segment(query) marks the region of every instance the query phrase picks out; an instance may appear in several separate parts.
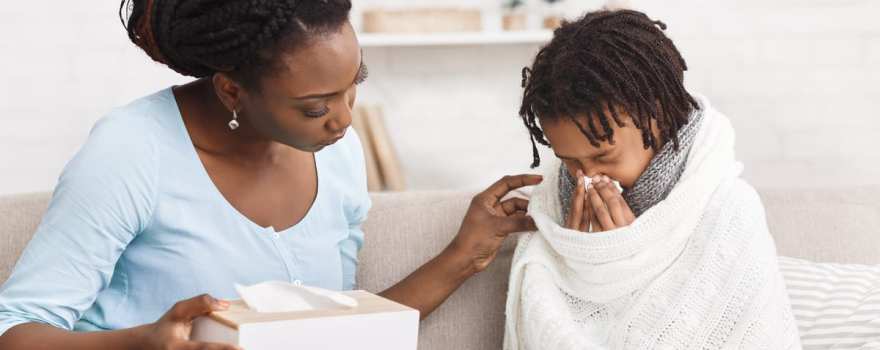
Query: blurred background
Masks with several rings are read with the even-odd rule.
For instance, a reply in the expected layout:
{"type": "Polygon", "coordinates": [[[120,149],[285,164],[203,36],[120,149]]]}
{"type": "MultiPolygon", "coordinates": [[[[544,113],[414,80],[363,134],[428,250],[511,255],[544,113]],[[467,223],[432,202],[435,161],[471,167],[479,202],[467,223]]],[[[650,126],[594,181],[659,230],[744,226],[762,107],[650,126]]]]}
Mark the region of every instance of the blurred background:
{"type": "MultiPolygon", "coordinates": [[[[745,178],[759,187],[845,186],[880,183],[880,111],[880,2],[871,0],[751,0],[729,1],[685,0],[645,1],[614,1],[612,5],[637,9],[668,24],[668,33],[691,66],[685,77],[690,90],[708,96],[715,106],[730,117],[736,129],[738,158],[745,163],[745,178]]],[[[477,189],[504,175],[529,171],[531,145],[517,114],[521,95],[520,72],[547,39],[558,17],[573,17],[605,5],[607,1],[519,1],[355,0],[352,21],[358,30],[371,77],[359,90],[359,104],[375,110],[382,127],[373,128],[380,175],[395,177],[392,189],[477,189]]],[[[190,81],[155,63],[129,42],[117,16],[118,1],[28,1],[0,6],[0,194],[51,190],[63,166],[85,140],[93,123],[112,108],[169,86],[190,81]]]]}

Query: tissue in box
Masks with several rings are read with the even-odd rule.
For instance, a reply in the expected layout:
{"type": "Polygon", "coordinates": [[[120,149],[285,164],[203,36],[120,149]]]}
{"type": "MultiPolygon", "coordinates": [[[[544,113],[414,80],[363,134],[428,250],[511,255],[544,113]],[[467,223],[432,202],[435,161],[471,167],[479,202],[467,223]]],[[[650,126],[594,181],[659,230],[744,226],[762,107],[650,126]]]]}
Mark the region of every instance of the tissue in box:
{"type": "Polygon", "coordinates": [[[193,322],[192,340],[233,344],[249,350],[304,349],[363,349],[414,350],[417,346],[419,319],[418,311],[365,291],[340,292],[357,300],[357,306],[352,308],[321,309],[290,312],[258,312],[250,310],[243,301],[234,301],[228,310],[213,313],[208,316],[199,318],[193,322]]]}

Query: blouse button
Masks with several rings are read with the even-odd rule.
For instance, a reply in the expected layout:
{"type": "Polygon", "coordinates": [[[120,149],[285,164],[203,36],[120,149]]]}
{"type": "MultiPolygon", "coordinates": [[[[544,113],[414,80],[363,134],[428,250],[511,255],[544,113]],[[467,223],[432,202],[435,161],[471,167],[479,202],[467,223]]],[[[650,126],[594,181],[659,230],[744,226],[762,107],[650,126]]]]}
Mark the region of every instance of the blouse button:
{"type": "Polygon", "coordinates": [[[277,239],[280,238],[280,234],[276,232],[272,234],[273,238],[277,239]]]}

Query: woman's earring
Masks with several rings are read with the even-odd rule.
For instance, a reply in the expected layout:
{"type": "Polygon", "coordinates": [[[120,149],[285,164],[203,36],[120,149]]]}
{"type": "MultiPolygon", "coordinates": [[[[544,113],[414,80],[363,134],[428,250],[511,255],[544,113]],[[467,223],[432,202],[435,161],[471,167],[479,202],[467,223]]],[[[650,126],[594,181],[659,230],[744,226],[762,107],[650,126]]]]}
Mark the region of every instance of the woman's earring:
{"type": "Polygon", "coordinates": [[[234,108],[233,111],[233,115],[232,119],[228,124],[228,125],[231,130],[235,130],[239,127],[239,123],[237,120],[238,117],[237,112],[234,108]]]}

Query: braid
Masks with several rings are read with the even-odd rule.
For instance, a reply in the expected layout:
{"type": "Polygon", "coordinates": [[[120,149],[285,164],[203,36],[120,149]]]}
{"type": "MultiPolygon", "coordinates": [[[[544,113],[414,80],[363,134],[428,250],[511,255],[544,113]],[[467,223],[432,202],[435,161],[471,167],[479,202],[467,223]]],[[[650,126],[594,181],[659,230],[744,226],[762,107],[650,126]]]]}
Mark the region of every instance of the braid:
{"type": "Polygon", "coordinates": [[[256,88],[256,80],[275,64],[279,51],[291,49],[306,42],[312,36],[336,30],[347,20],[351,5],[350,0],[325,0],[317,1],[295,0],[122,0],[120,7],[120,16],[131,40],[156,61],[166,65],[180,74],[199,78],[209,76],[217,72],[232,72],[246,84],[256,88]]]}
{"type": "Polygon", "coordinates": [[[573,121],[594,147],[598,147],[600,142],[614,143],[612,122],[623,128],[624,123],[619,114],[621,110],[630,116],[635,127],[641,130],[644,147],[658,149],[661,141],[655,139],[652,121],[655,121],[662,140],[671,140],[676,150],[680,147],[676,132],[686,123],[692,110],[700,107],[684,87],[683,82],[686,63],[673,43],[663,32],[667,27],[663,22],[652,20],[643,13],[631,10],[603,11],[589,12],[584,17],[573,22],[566,22],[554,32],[554,38],[538,52],[531,67],[522,70],[523,101],[519,113],[530,134],[533,150],[533,168],[540,164],[536,143],[550,146],[537,121],[539,116],[546,119],[567,118],[573,121]],[[577,117],[587,115],[585,126],[577,117]]]}

